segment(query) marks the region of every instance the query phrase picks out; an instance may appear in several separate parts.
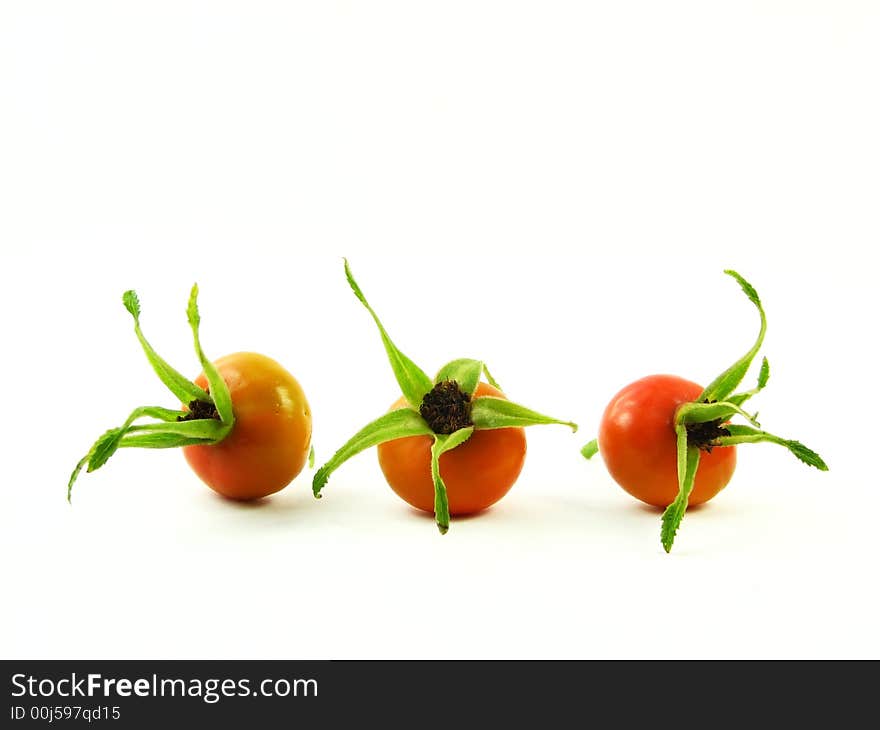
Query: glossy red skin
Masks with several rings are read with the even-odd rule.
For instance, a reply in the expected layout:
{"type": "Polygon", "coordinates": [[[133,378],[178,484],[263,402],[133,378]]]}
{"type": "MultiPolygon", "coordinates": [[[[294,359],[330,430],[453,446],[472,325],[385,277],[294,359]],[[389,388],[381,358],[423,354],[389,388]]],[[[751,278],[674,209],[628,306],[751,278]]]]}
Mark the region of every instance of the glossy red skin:
{"type": "MultiPolygon", "coordinates": [[[[484,510],[502,498],[511,488],[520,474],[526,456],[526,441],[524,428],[505,428],[501,429],[475,431],[465,443],[441,455],[439,462],[441,475],[446,486],[450,512],[452,516],[471,514],[484,510]]],[[[434,514],[434,489],[431,471],[431,449],[434,439],[429,436],[413,436],[390,441],[378,446],[378,459],[385,477],[392,489],[413,507],[434,514]]],[[[485,383],[479,383],[474,397],[486,396],[505,397],[501,391],[485,383]]],[[[391,411],[405,406],[405,401],[401,398],[392,406],[391,411]]]]}
{"type": "MultiPolygon", "coordinates": [[[[252,500],[267,496],[284,488],[299,474],[306,462],[310,446],[312,424],[310,408],[300,385],[280,364],[268,357],[255,353],[237,353],[221,358],[214,363],[230,391],[235,419],[231,433],[219,444],[184,447],[183,452],[190,466],[207,485],[225,497],[236,500],[252,500]]],[[[207,379],[201,374],[195,381],[201,388],[207,388],[207,379]]]]}
{"type": "MultiPolygon", "coordinates": [[[[672,375],[652,375],[630,384],[615,395],[604,412],[599,431],[599,447],[610,474],[622,488],[638,499],[658,507],[667,507],[678,495],[677,450],[674,422],[675,411],[681,404],[697,400],[703,391],[702,387],[690,381],[672,375]]],[[[736,462],[736,447],[725,447],[701,452],[695,485],[688,501],[689,506],[704,503],[712,498],[726,486],[734,473],[736,462]]]]}

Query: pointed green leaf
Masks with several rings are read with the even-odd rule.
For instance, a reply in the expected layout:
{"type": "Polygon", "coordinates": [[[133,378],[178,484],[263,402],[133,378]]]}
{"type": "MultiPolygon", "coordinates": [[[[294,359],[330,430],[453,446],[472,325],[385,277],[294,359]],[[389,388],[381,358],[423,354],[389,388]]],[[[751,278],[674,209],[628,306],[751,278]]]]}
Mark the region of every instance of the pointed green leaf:
{"type": "Polygon", "coordinates": [[[769,379],[769,363],[766,357],[763,358],[758,378],[757,386],[751,390],[729,396],[727,401],[740,406],[752,397],[760,392],[766,386],[769,379]]]}
{"type": "Polygon", "coordinates": [[[121,427],[109,430],[98,440],[92,448],[88,463],[88,472],[92,472],[104,465],[117,449],[119,445],[119,441],[130,428],[134,421],[143,417],[154,417],[166,422],[172,422],[182,415],[181,411],[168,409],[161,407],[146,406],[135,409],[126,420],[121,427]]]}
{"type": "Polygon", "coordinates": [[[67,489],[67,501],[70,503],[72,499],[72,488],[83,468],[87,464],[91,452],[85,455],[76,465],[69,478],[67,489]]]}
{"type": "Polygon", "coordinates": [[[779,437],[768,432],[741,425],[732,424],[728,428],[730,436],[720,437],[717,441],[717,446],[731,446],[746,443],[756,443],[763,442],[774,443],[785,447],[801,461],[822,471],[828,471],[828,466],[818,454],[800,442],[779,437]]]}
{"type": "Polygon", "coordinates": [[[197,304],[198,292],[198,287],[195,283],[192,288],[187,308],[187,316],[193,335],[195,350],[209,385],[210,393],[206,401],[214,404],[223,424],[231,427],[234,421],[234,416],[230,392],[225,382],[212,362],[208,360],[202,349],[199,336],[200,317],[197,304]]]}
{"type": "Polygon", "coordinates": [[[445,484],[440,476],[439,467],[439,455],[436,449],[437,441],[431,451],[432,458],[431,467],[435,493],[435,501],[434,505],[435,515],[435,521],[441,535],[445,535],[449,531],[450,517],[448,502],[448,496],[445,484]]]}
{"type": "Polygon", "coordinates": [[[577,425],[571,422],[564,421],[547,416],[502,398],[487,396],[475,398],[472,403],[471,418],[476,429],[483,430],[536,425],[558,424],[570,427],[574,433],[577,429],[577,425]]]}
{"type": "Polygon", "coordinates": [[[495,388],[499,390],[503,391],[500,385],[495,379],[492,375],[485,363],[483,365],[483,371],[489,384],[495,388]]]}
{"type": "Polygon", "coordinates": [[[315,461],[315,453],[314,446],[310,444],[310,448],[308,458],[308,465],[310,469],[314,469],[315,461]]]}
{"type": "Polygon", "coordinates": [[[434,435],[422,417],[410,408],[403,408],[385,414],[362,429],[334,454],[332,458],[316,471],[313,480],[313,492],[316,497],[320,497],[320,493],[332,473],[347,460],[370,447],[400,438],[418,435],[434,435]]]}
{"type": "Polygon", "coordinates": [[[598,440],[594,439],[586,444],[581,450],[581,454],[585,459],[589,460],[599,452],[599,447],[598,440]]]}
{"type": "Polygon", "coordinates": [[[679,484],[679,492],[675,500],[667,507],[662,516],[661,535],[661,541],[666,552],[671,551],[676,535],[688,505],[689,496],[693,489],[700,458],[699,448],[687,446],[687,432],[683,424],[679,424],[676,428],[677,438],[677,464],[679,484]]]}
{"type": "Polygon", "coordinates": [[[768,383],[770,373],[768,360],[765,356],[762,360],[761,368],[759,373],[757,389],[762,390],[768,383]]]}
{"type": "Polygon", "coordinates": [[[201,388],[181,374],[157,354],[144,336],[140,326],[139,319],[141,311],[138,296],[132,289],[123,293],[123,301],[124,305],[134,319],[135,333],[150,364],[160,379],[183,405],[193,400],[211,401],[209,395],[201,388]]]}
{"type": "Polygon", "coordinates": [[[438,434],[434,436],[434,443],[431,450],[432,459],[431,464],[432,476],[435,492],[435,520],[441,534],[446,534],[449,528],[450,517],[447,492],[445,484],[440,473],[439,460],[442,454],[455,448],[469,439],[474,430],[472,426],[455,431],[451,434],[445,435],[438,434]]]}
{"type": "Polygon", "coordinates": [[[452,361],[440,369],[434,380],[435,384],[446,381],[455,381],[463,392],[472,395],[476,389],[484,369],[484,365],[481,361],[470,359],[458,359],[452,361]]]}
{"type": "Polygon", "coordinates": [[[68,501],[71,500],[72,488],[83,467],[87,465],[87,472],[91,473],[102,467],[117,450],[124,447],[143,446],[150,448],[168,448],[196,443],[217,443],[227,436],[230,427],[225,426],[219,421],[212,419],[200,419],[185,421],[177,421],[184,412],[158,407],[148,406],[135,409],[121,427],[114,428],[107,431],[95,442],[85,457],[77,464],[68,482],[68,501]],[[163,422],[138,425],[133,425],[136,420],[143,417],[159,418],[163,422]],[[146,437],[138,439],[133,436],[146,437]]]}
{"type": "Polygon", "coordinates": [[[797,440],[783,440],[780,442],[793,454],[801,461],[822,471],[828,471],[829,469],[827,465],[821,457],[814,451],[797,440]]]}
{"type": "Polygon", "coordinates": [[[412,407],[418,409],[424,397],[432,388],[433,384],[428,376],[411,360],[395,346],[375,312],[367,301],[351,272],[348,261],[344,260],[345,273],[349,284],[355,295],[371,315],[379,331],[384,344],[389,361],[402,393],[412,407]]]}
{"type": "Polygon", "coordinates": [[[125,432],[124,428],[116,428],[107,432],[94,444],[88,462],[88,472],[92,472],[103,466],[113,453],[117,450],[119,442],[125,432]]]}
{"type": "Polygon", "coordinates": [[[175,421],[181,415],[182,411],[152,406],[146,406],[135,409],[121,426],[108,430],[96,441],[83,459],[78,463],[71,476],[68,483],[68,501],[71,501],[72,487],[83,467],[88,464],[87,472],[92,472],[104,465],[120,446],[120,442],[135,420],[144,417],[154,417],[166,422],[175,421]]]}
{"type": "MultiPolygon", "coordinates": [[[[109,430],[102,434],[89,450],[85,456],[77,463],[69,479],[67,487],[67,499],[70,504],[72,498],[72,488],[83,468],[90,463],[97,451],[103,451],[109,448],[108,444],[114,441],[122,429],[117,427],[109,430]]],[[[89,471],[94,471],[90,466],[89,471]]],[[[104,460],[109,457],[109,454],[104,460]]]]}
{"type": "Polygon", "coordinates": [[[746,295],[759,311],[761,323],[759,334],[755,343],[747,353],[719,376],[706,388],[698,399],[700,401],[713,402],[727,399],[742,380],[761,346],[765,336],[767,324],[766,316],[757,293],[753,287],[735,271],[728,270],[724,271],[737,281],[746,295]]]}
{"type": "Polygon", "coordinates": [[[734,278],[740,285],[743,291],[753,304],[760,309],[762,307],[758,294],[752,285],[748,282],[739,274],[735,271],[731,270],[725,270],[724,273],[734,278]]]}

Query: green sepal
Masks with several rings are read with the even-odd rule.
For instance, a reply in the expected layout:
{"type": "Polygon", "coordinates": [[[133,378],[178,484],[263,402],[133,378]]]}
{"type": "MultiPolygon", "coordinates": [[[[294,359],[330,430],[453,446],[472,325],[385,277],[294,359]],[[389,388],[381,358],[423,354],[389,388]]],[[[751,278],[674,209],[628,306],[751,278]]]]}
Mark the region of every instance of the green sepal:
{"type": "Polygon", "coordinates": [[[547,416],[505,399],[488,396],[475,398],[472,403],[471,418],[476,430],[485,430],[514,427],[556,424],[568,426],[576,433],[578,427],[575,423],[564,421],[547,416]]]}
{"type": "Polygon", "coordinates": [[[93,472],[102,467],[119,448],[141,447],[152,448],[172,448],[190,445],[219,443],[227,434],[229,429],[218,421],[211,419],[199,419],[187,421],[176,421],[184,412],[151,406],[135,409],[123,425],[106,431],[93,445],[85,456],[78,462],[69,479],[66,499],[71,502],[73,486],[82,469],[87,466],[87,472],[93,472]],[[164,422],[139,425],[133,425],[134,420],[143,417],[160,418],[164,422]]]}
{"type": "Polygon", "coordinates": [[[337,451],[332,458],[316,471],[313,480],[313,492],[315,497],[320,497],[320,493],[332,473],[347,460],[359,453],[373,446],[400,438],[419,435],[434,435],[429,426],[419,414],[410,408],[402,408],[385,414],[362,429],[337,451]]]}
{"type": "MultiPolygon", "coordinates": [[[[97,441],[90,452],[87,471],[92,472],[103,466],[118,448],[122,447],[122,443],[127,435],[159,434],[167,438],[161,442],[167,445],[162,448],[174,446],[187,445],[192,438],[201,443],[219,443],[228,434],[228,429],[219,421],[212,419],[198,419],[169,423],[154,423],[129,426],[109,430],[97,441]],[[175,439],[184,439],[176,444],[175,439]]],[[[125,444],[130,447],[132,443],[130,438],[125,444]]]]}
{"type": "Polygon", "coordinates": [[[584,445],[584,446],[581,450],[581,454],[585,459],[589,460],[599,452],[599,448],[598,439],[593,439],[593,440],[584,445]]]}
{"type": "Polygon", "coordinates": [[[675,423],[705,423],[713,421],[725,421],[736,415],[740,415],[755,426],[759,426],[754,416],[746,412],[737,405],[729,401],[724,401],[708,404],[691,402],[683,404],[676,410],[675,423]]]}
{"type": "Polygon", "coordinates": [[[425,395],[433,388],[433,384],[429,377],[409,358],[401,352],[391,340],[375,312],[369,304],[352,274],[347,260],[343,260],[346,277],[351,288],[355,295],[371,315],[378,328],[386,350],[387,355],[396,379],[403,395],[412,407],[418,409],[425,395]]]}
{"type": "Polygon", "coordinates": [[[139,319],[141,311],[138,296],[134,290],[128,290],[123,295],[122,299],[124,305],[133,318],[135,327],[135,332],[144,352],[154,371],[160,379],[182,404],[187,404],[193,400],[212,401],[207,392],[185,377],[159,356],[146,339],[141,329],[139,319]]]}
{"type": "Polygon", "coordinates": [[[765,388],[769,379],[770,372],[768,359],[763,357],[756,387],[750,390],[730,396],[727,401],[741,406],[742,404],[765,388]]]}
{"type": "Polygon", "coordinates": [[[761,322],[759,334],[755,343],[748,352],[720,375],[706,388],[697,400],[703,402],[721,401],[727,399],[741,382],[762,345],[766,333],[767,323],[766,316],[756,290],[746,280],[733,270],[725,270],[725,272],[737,281],[745,294],[758,310],[761,322]]]}
{"type": "Polygon", "coordinates": [[[200,318],[197,301],[198,297],[198,285],[193,283],[187,307],[187,317],[192,330],[195,350],[209,385],[210,393],[207,401],[214,404],[222,422],[229,430],[233,426],[234,418],[231,396],[227,385],[212,362],[208,360],[204,353],[200,342],[199,333],[200,318]]]}
{"type": "Polygon", "coordinates": [[[770,373],[768,358],[763,357],[758,379],[757,387],[757,391],[762,390],[768,384],[770,373]]]}
{"type": "Polygon", "coordinates": [[[69,478],[67,489],[67,501],[71,504],[72,496],[72,488],[83,468],[88,462],[91,455],[91,451],[81,458],[77,463],[69,478]]]}
{"type": "Polygon", "coordinates": [[[119,447],[120,441],[135,420],[142,417],[152,417],[167,421],[174,421],[183,412],[155,406],[144,406],[136,409],[131,413],[122,426],[110,429],[99,437],[83,458],[79,461],[71,474],[67,487],[67,499],[69,503],[72,498],[72,488],[83,467],[88,465],[88,472],[94,471],[103,465],[119,447]]]}
{"type": "Polygon", "coordinates": [[[500,385],[492,375],[485,363],[483,363],[483,371],[489,384],[498,390],[503,391],[503,389],[500,385]]]}
{"type": "Polygon", "coordinates": [[[135,409],[121,427],[109,430],[96,442],[90,451],[88,463],[88,472],[92,472],[104,465],[116,450],[120,440],[131,427],[134,421],[142,417],[154,417],[166,422],[172,422],[182,415],[181,411],[157,407],[148,406],[135,409]]]}
{"type": "Polygon", "coordinates": [[[200,321],[197,303],[198,287],[193,285],[187,307],[187,317],[193,333],[195,348],[212,392],[208,392],[187,379],[160,357],[144,337],[139,322],[141,311],[139,299],[134,290],[125,291],[122,298],[123,304],[134,320],[135,332],[150,363],[157,375],[183,405],[198,401],[214,404],[220,419],[187,419],[185,411],[153,406],[136,408],[121,426],[107,431],[95,442],[87,454],[77,464],[68,480],[67,499],[71,500],[73,485],[84,467],[90,472],[100,469],[119,448],[172,448],[200,444],[214,444],[223,440],[231,431],[234,421],[231,398],[228,388],[215,367],[205,356],[201,346],[198,332],[200,321]],[[142,425],[133,425],[141,417],[153,417],[161,422],[142,425]]]}
{"type": "Polygon", "coordinates": [[[456,359],[443,366],[437,374],[434,380],[435,384],[446,381],[455,381],[463,392],[472,395],[478,386],[485,367],[481,361],[470,359],[456,359]]]}
{"type": "Polygon", "coordinates": [[[676,428],[677,440],[677,466],[679,486],[679,491],[674,501],[667,507],[662,516],[661,535],[661,541],[665,551],[670,553],[679,527],[687,508],[689,496],[693,489],[700,458],[700,452],[699,448],[687,445],[687,431],[683,424],[678,424],[676,428]]]}
{"type": "Polygon", "coordinates": [[[439,459],[442,454],[455,448],[468,440],[473,433],[475,427],[471,426],[456,431],[451,434],[445,435],[435,434],[431,452],[431,466],[432,476],[435,492],[435,521],[441,534],[446,534],[449,528],[450,518],[447,490],[439,470],[439,459]]]}
{"type": "Polygon", "coordinates": [[[802,462],[823,471],[828,471],[828,466],[817,453],[800,442],[795,440],[785,439],[764,431],[755,429],[748,426],[733,424],[726,427],[730,434],[729,436],[722,436],[715,440],[714,444],[720,447],[736,445],[746,443],[756,443],[763,442],[774,443],[785,447],[802,462]]]}
{"type": "Polygon", "coordinates": [[[125,433],[125,428],[116,428],[108,431],[99,438],[92,448],[89,454],[87,472],[92,472],[103,466],[110,457],[118,448],[119,442],[125,433]]]}
{"type": "Polygon", "coordinates": [[[162,449],[180,448],[188,446],[203,445],[209,446],[218,443],[215,439],[207,439],[175,433],[161,432],[143,432],[135,433],[129,432],[120,441],[119,448],[139,448],[162,449]]]}
{"type": "Polygon", "coordinates": [[[196,419],[171,423],[153,423],[138,425],[132,425],[127,432],[132,434],[159,433],[196,438],[202,441],[213,443],[219,443],[228,435],[229,429],[225,424],[215,419],[196,419]]]}

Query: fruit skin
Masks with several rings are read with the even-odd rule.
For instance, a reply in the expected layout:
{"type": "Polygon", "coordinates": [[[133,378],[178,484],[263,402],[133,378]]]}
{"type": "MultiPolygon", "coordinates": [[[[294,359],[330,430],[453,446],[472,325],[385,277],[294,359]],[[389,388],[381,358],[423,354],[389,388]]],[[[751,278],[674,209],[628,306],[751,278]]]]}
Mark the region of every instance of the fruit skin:
{"type": "MultiPolygon", "coordinates": [[[[651,375],[628,385],[615,395],[604,412],[599,431],[599,448],[610,474],[623,489],[641,501],[662,508],[673,502],[678,493],[677,450],[674,418],[677,407],[684,403],[697,401],[704,389],[695,383],[673,375],[651,375]]],[[[736,464],[736,447],[723,447],[701,452],[694,488],[688,500],[690,506],[703,503],[711,499],[727,485],[733,475],[736,464]]]]}
{"type": "MultiPolygon", "coordinates": [[[[231,433],[219,444],[184,447],[183,452],[190,466],[207,485],[227,498],[244,501],[258,499],[279,491],[289,484],[301,471],[307,460],[311,440],[312,424],[311,412],[303,390],[295,378],[273,359],[257,353],[241,352],[222,357],[214,363],[230,391],[235,419],[231,433]]],[[[201,388],[207,388],[207,378],[202,373],[195,381],[201,388]]]]}
{"type": "MultiPolygon", "coordinates": [[[[471,514],[484,510],[502,498],[511,488],[521,472],[526,456],[526,439],[523,427],[475,431],[465,443],[441,455],[439,462],[441,475],[446,486],[450,512],[453,516],[471,514]]],[[[429,436],[412,436],[385,442],[377,447],[380,466],[389,485],[404,500],[417,509],[433,514],[435,493],[431,472],[431,449],[434,439],[429,436]]],[[[488,396],[506,398],[501,391],[485,383],[479,383],[473,397],[488,396]]],[[[402,398],[393,404],[391,411],[406,406],[402,398]]]]}

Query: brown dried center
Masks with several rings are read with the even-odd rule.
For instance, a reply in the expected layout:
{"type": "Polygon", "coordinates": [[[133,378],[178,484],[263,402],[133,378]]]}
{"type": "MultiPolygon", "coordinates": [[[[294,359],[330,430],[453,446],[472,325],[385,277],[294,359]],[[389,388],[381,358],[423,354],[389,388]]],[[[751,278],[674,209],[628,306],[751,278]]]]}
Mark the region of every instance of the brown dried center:
{"type": "Polygon", "coordinates": [[[699,423],[688,423],[685,425],[687,433],[688,444],[710,453],[717,444],[717,439],[723,436],[729,436],[730,432],[721,419],[699,423]]]}
{"type": "Polygon", "coordinates": [[[188,410],[184,414],[177,417],[177,421],[206,420],[208,419],[221,420],[215,404],[197,399],[191,401],[188,405],[188,410]]]}
{"type": "Polygon", "coordinates": [[[462,390],[455,380],[447,380],[436,384],[432,390],[424,396],[419,412],[434,432],[438,434],[450,434],[458,430],[473,425],[471,418],[471,396],[462,390]]]}

